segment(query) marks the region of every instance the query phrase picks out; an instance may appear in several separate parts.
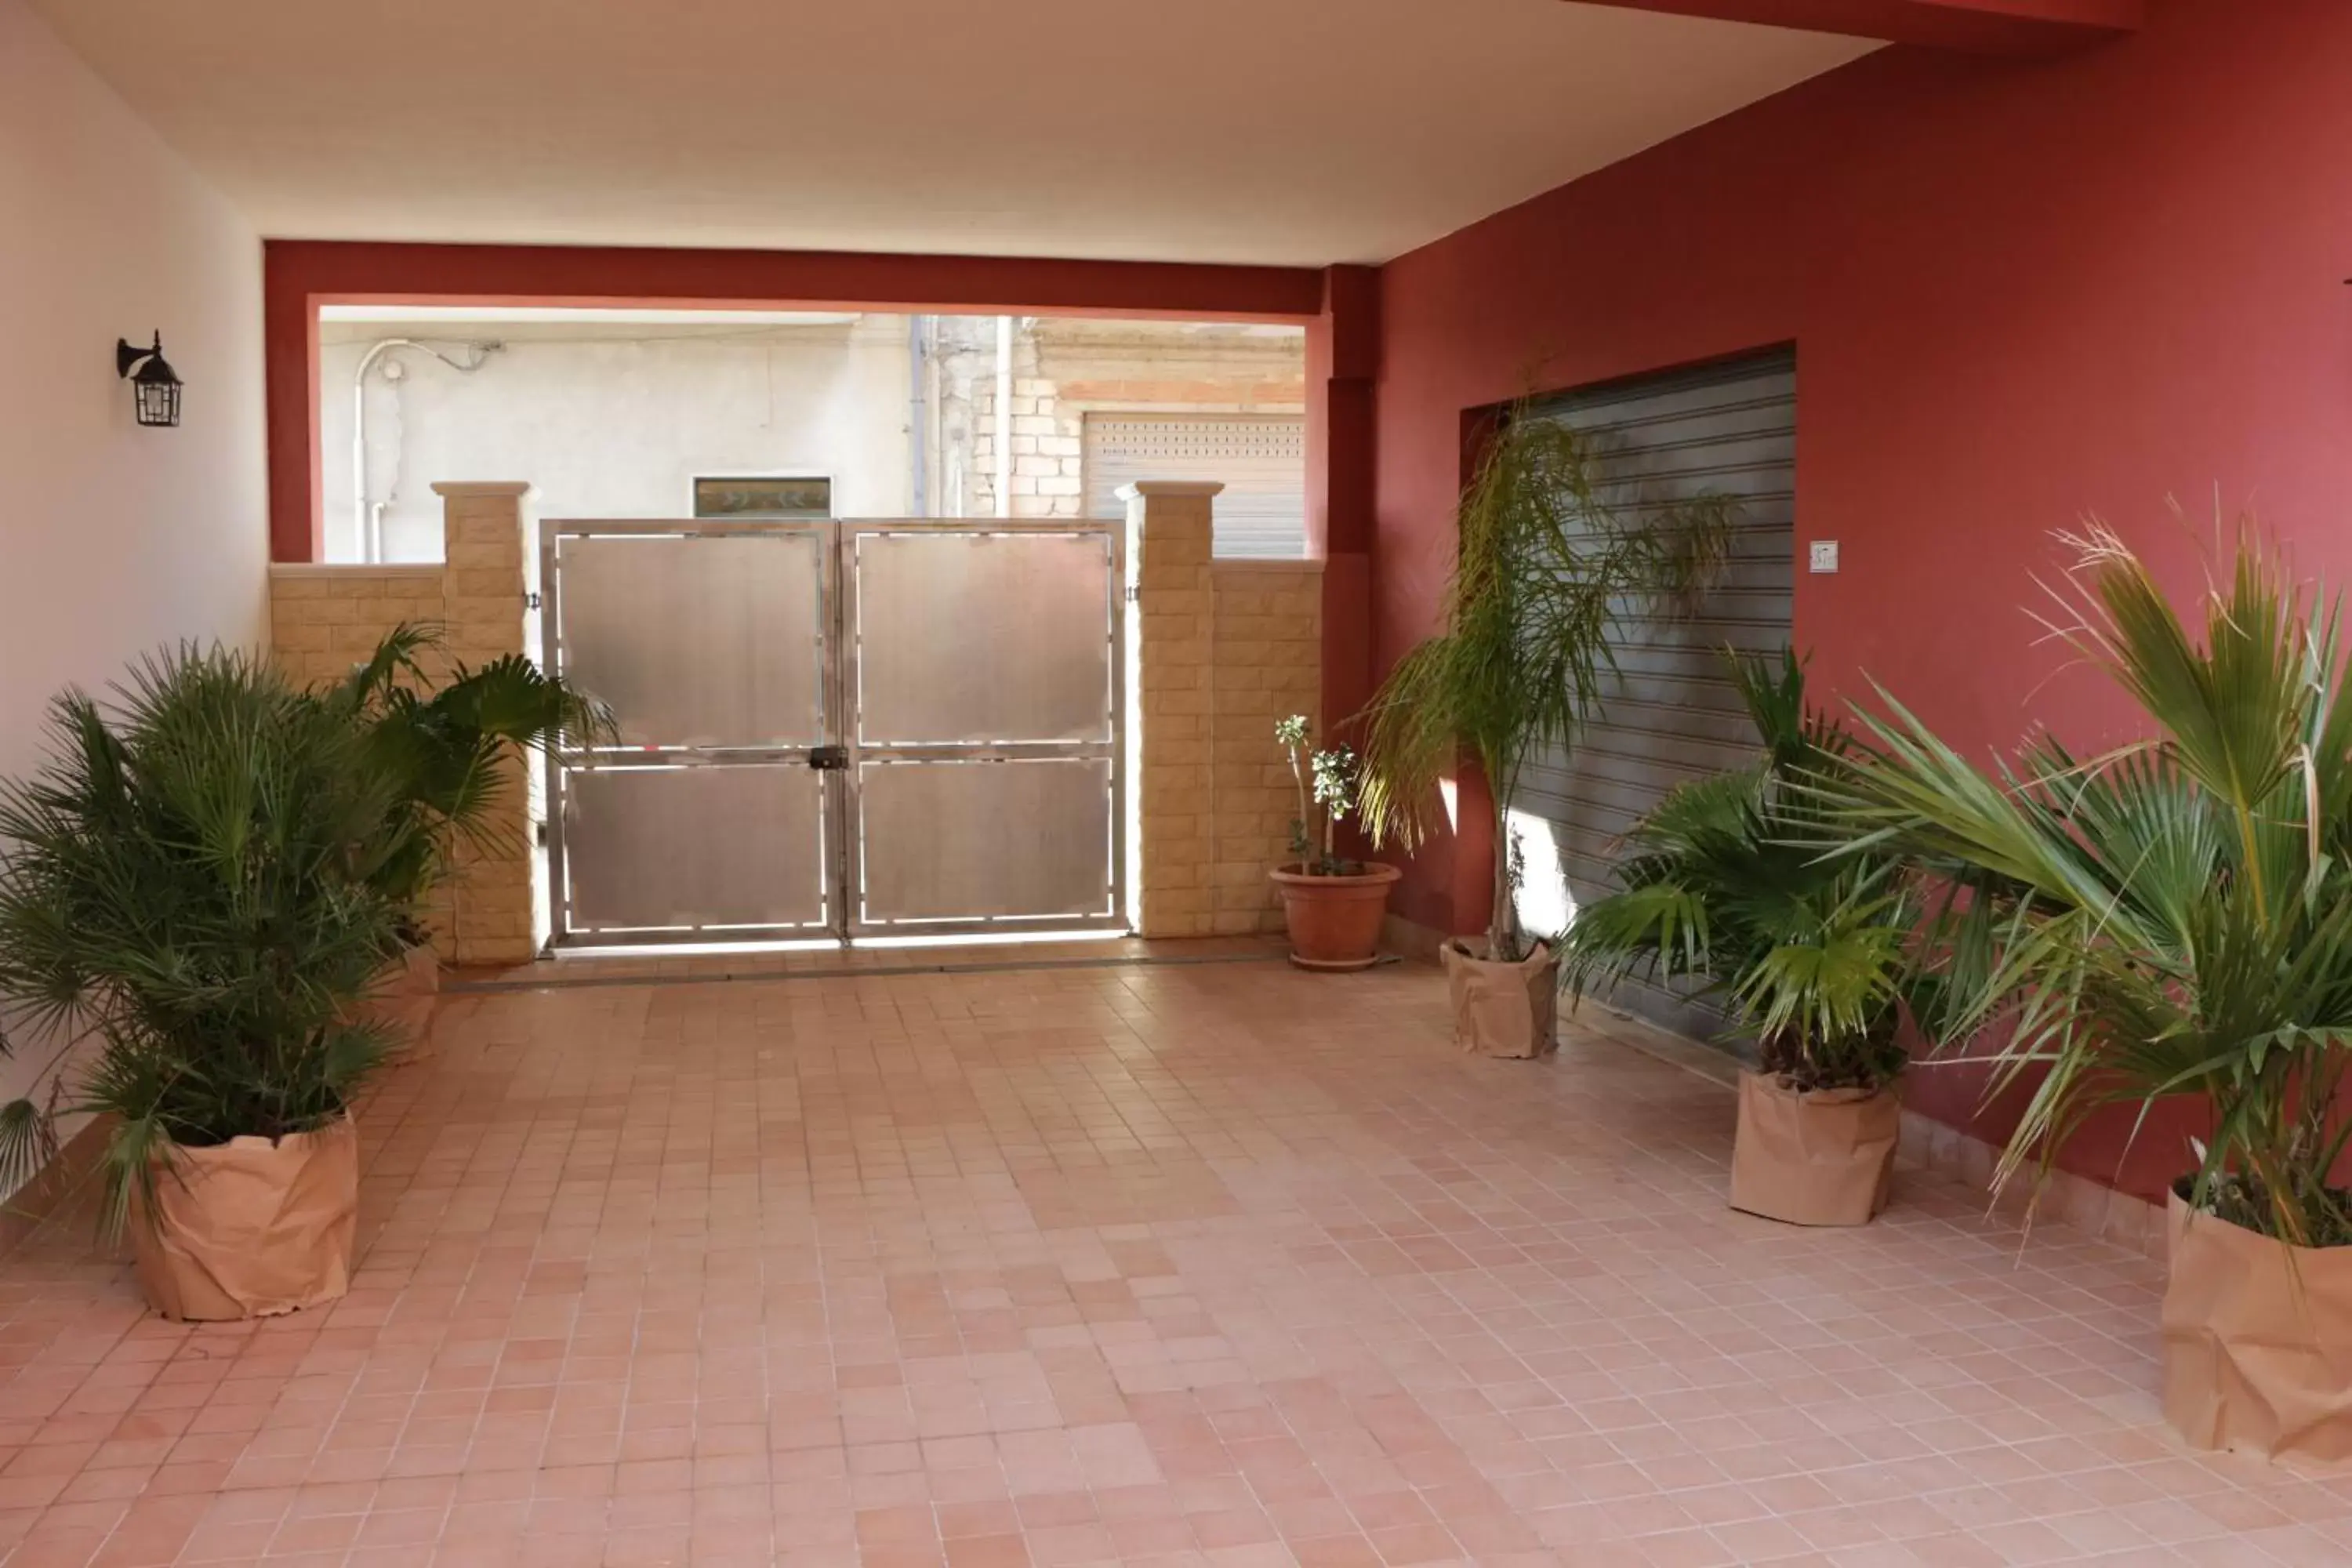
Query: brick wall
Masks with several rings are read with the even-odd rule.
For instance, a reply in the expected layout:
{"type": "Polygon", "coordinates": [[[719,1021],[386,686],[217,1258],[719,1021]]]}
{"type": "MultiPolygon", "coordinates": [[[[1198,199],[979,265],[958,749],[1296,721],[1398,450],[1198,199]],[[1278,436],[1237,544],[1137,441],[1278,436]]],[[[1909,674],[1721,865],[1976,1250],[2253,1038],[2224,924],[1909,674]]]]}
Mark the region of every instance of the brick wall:
{"type": "Polygon", "coordinates": [[[1314,562],[1212,561],[1209,574],[1211,801],[1211,931],[1223,934],[1283,929],[1281,905],[1265,876],[1268,868],[1290,858],[1290,827],[1297,815],[1296,784],[1272,731],[1278,718],[1301,713],[1319,727],[1321,563],[1314,562]]]}
{"type": "MultiPolygon", "coordinates": [[[[1012,515],[1022,519],[1083,515],[1083,420],[1088,412],[1300,414],[1305,408],[1304,342],[1297,334],[1268,335],[1216,324],[1040,319],[1023,326],[1015,336],[1010,420],[1012,515]]],[[[942,318],[942,437],[937,458],[943,479],[950,469],[961,475],[966,514],[987,517],[995,513],[993,318],[942,318]]]]}
{"type": "MultiPolygon", "coordinates": [[[[523,647],[525,601],[521,500],[529,487],[520,484],[436,484],[444,499],[445,560],[441,565],[277,564],[270,569],[272,654],[293,679],[307,684],[340,679],[373,650],[384,635],[402,623],[432,623],[444,628],[446,657],[474,667],[523,647]]],[[[436,949],[457,963],[511,963],[529,958],[533,949],[531,882],[533,854],[524,763],[517,759],[499,804],[494,847],[458,847],[456,871],[444,889],[432,919],[436,949]]]]}
{"type": "Polygon", "coordinates": [[[1135,591],[1129,745],[1139,781],[1139,843],[1133,863],[1139,931],[1150,937],[1202,936],[1279,929],[1282,918],[1265,875],[1286,857],[1296,797],[1287,766],[1272,733],[1276,718],[1297,711],[1315,717],[1320,681],[1320,563],[1213,562],[1210,553],[1214,484],[1152,482],[1139,486],[1129,511],[1129,574],[1135,591]]]}

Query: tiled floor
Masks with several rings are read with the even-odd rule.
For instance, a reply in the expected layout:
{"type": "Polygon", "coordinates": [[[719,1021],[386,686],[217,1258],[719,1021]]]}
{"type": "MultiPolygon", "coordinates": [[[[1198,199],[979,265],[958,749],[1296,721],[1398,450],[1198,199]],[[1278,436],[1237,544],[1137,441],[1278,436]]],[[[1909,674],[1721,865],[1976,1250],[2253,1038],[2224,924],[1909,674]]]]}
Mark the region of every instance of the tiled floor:
{"type": "Polygon", "coordinates": [[[1720,1202],[1733,1105],[1723,1089],[1597,1034],[1538,1064],[1464,1060],[1448,1045],[1442,984],[1420,967],[1320,977],[1259,962],[592,985],[457,995],[443,1005],[434,1060],[401,1069],[369,1109],[364,1258],[356,1289],[336,1308],[247,1326],[180,1327],[143,1315],[124,1269],[52,1233],[0,1264],[0,1545],[11,1568],[65,1563],[1008,1565],[1832,1564],[2352,1563],[2352,1482],[2185,1454],[2157,1420],[2152,1391],[2156,1266],[2056,1227],[2021,1240],[1941,1180],[1909,1173],[1884,1221],[1861,1232],[1805,1232],[1730,1214],[1720,1202]]]}

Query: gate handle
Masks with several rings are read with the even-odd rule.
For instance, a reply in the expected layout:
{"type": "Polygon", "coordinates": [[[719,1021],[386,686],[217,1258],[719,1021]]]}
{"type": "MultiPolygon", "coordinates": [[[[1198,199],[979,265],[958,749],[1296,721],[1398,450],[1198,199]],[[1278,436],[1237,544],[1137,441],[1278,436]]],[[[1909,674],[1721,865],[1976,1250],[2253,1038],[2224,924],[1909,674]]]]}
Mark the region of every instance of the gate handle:
{"type": "Polygon", "coordinates": [[[808,764],[811,769],[820,771],[842,771],[847,769],[848,758],[845,746],[825,745],[813,748],[808,755],[808,764]]]}

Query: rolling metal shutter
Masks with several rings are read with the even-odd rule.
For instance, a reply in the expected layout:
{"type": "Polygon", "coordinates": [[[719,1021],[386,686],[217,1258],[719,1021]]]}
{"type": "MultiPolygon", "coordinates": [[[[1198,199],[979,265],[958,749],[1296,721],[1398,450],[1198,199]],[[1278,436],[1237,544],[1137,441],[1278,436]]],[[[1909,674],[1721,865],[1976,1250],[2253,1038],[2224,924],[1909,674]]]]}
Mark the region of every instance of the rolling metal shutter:
{"type": "MultiPolygon", "coordinates": [[[[1738,500],[1741,513],[1723,580],[1681,618],[1645,616],[1633,624],[1616,652],[1621,677],[1570,755],[1542,757],[1527,769],[1512,805],[1528,864],[1523,911],[1534,930],[1559,921],[1556,879],[1564,872],[1570,897],[1579,906],[1611,889],[1622,832],[1677,783],[1754,762],[1756,736],[1723,664],[1724,649],[1776,654],[1791,642],[1794,559],[1795,359],[1787,351],[1565,394],[1538,405],[1538,414],[1595,433],[1605,453],[1600,474],[1611,504],[1630,509],[1709,490],[1738,500]]],[[[1705,1038],[1721,1032],[1721,1015],[1680,994],[1629,981],[1608,1000],[1668,1027],[1705,1038]]]]}
{"type": "Polygon", "coordinates": [[[1205,415],[1087,415],[1084,421],[1084,485],[1087,517],[1120,519],[1126,512],[1116,493],[1124,484],[1145,479],[1215,480],[1226,487],[1214,500],[1214,554],[1219,557],[1300,558],[1306,555],[1304,420],[1297,416],[1205,415]]]}

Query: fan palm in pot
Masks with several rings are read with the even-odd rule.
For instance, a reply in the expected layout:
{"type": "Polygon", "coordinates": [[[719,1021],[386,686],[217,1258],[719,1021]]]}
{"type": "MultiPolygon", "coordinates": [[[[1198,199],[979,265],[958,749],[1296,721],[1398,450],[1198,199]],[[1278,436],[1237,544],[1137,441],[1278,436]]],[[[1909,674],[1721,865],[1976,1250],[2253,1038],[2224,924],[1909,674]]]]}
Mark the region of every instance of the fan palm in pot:
{"type": "MultiPolygon", "coordinates": [[[[231,651],[186,649],[140,665],[107,705],[70,691],[54,703],[48,759],[30,778],[0,785],[0,995],[9,997],[11,1037],[77,1045],[60,1065],[64,1108],[110,1118],[102,1157],[105,1228],[131,1227],[142,1279],[156,1306],[175,1317],[219,1319],[286,1310],[331,1299],[346,1289],[356,1209],[357,1158],[350,1107],[391,1043],[383,1028],[351,1015],[395,940],[404,908],[375,880],[385,860],[408,849],[404,834],[383,830],[396,786],[366,766],[363,738],[331,704],[293,688],[267,662],[231,651]]],[[[10,1138],[0,1160],[19,1179],[45,1143],[46,1119],[22,1101],[5,1117],[10,1138]]]]}
{"type": "Polygon", "coordinates": [[[1824,812],[1816,792],[1848,773],[1857,762],[1849,736],[1833,721],[1806,707],[1803,664],[1790,652],[1776,659],[1734,658],[1731,672],[1764,749],[1755,765],[1678,785],[1628,832],[1618,890],[1579,910],[1562,943],[1561,981],[1575,998],[1629,976],[1696,985],[1721,998],[1736,1024],[1756,1036],[1758,1068],[1742,1073],[1729,1201],[1741,1210],[1804,1225],[1862,1225],[1885,1206],[1899,1133],[1901,1104],[1894,1083],[1908,1058],[1897,1037],[1906,1011],[1930,981],[1912,964],[1906,939],[1925,912],[1906,866],[1885,851],[1823,857],[1824,812]]]}
{"type": "Polygon", "coordinates": [[[1490,800],[1495,866],[1489,915],[1482,944],[1450,940],[1442,950],[1454,994],[1457,1037],[1465,1048],[1505,1057],[1537,1055],[1551,1048],[1555,985],[1549,941],[1522,931],[1516,909],[1517,855],[1507,813],[1526,767],[1539,755],[1571,749],[1615,672],[1614,643],[1637,619],[1675,603],[1710,581],[1726,555],[1736,505],[1717,495],[1620,504],[1603,471],[1605,453],[1594,437],[1521,405],[1512,410],[1487,443],[1459,505],[1457,560],[1443,602],[1443,630],[1409,651],[1392,669],[1365,711],[1362,817],[1375,845],[1392,839],[1410,850],[1424,839],[1440,784],[1470,763],[1482,772],[1490,800]]]}
{"type": "Polygon", "coordinates": [[[367,858],[373,884],[404,910],[398,941],[372,992],[370,1012],[406,1040],[419,1038],[439,985],[426,923],[430,903],[466,853],[497,854],[516,848],[514,829],[499,822],[500,811],[520,784],[516,764],[526,753],[555,744],[563,734],[591,741],[612,733],[611,716],[599,703],[517,653],[474,668],[442,658],[442,635],[435,626],[403,624],[385,636],[368,660],[320,692],[320,700],[359,732],[365,766],[390,784],[390,799],[367,858]]]}
{"type": "Polygon", "coordinates": [[[2338,601],[2293,584],[2274,550],[2249,527],[2210,576],[2193,633],[2130,547],[2104,527],[2064,539],[2075,557],[2049,624],[2140,710],[2144,736],[2089,757],[2043,738],[1993,773],[1974,767],[1900,705],[1869,722],[1878,759],[1851,774],[1841,792],[1845,827],[1868,853],[1901,852],[1946,868],[1971,891],[1934,931],[1950,990],[1937,1034],[1990,1060],[1993,1089],[2022,1095],[2025,1108],[1998,1170],[2002,1180],[2049,1166],[2068,1136],[2098,1111],[2186,1099],[2208,1119],[2209,1135],[2179,1147],[2181,1174],[2169,1194],[2170,1277],[2162,1310],[2165,1410],[2192,1444],[2352,1458],[2352,1200],[2339,1172],[2347,1127],[2340,1096],[2352,1042],[2352,731],[2338,601]]]}

